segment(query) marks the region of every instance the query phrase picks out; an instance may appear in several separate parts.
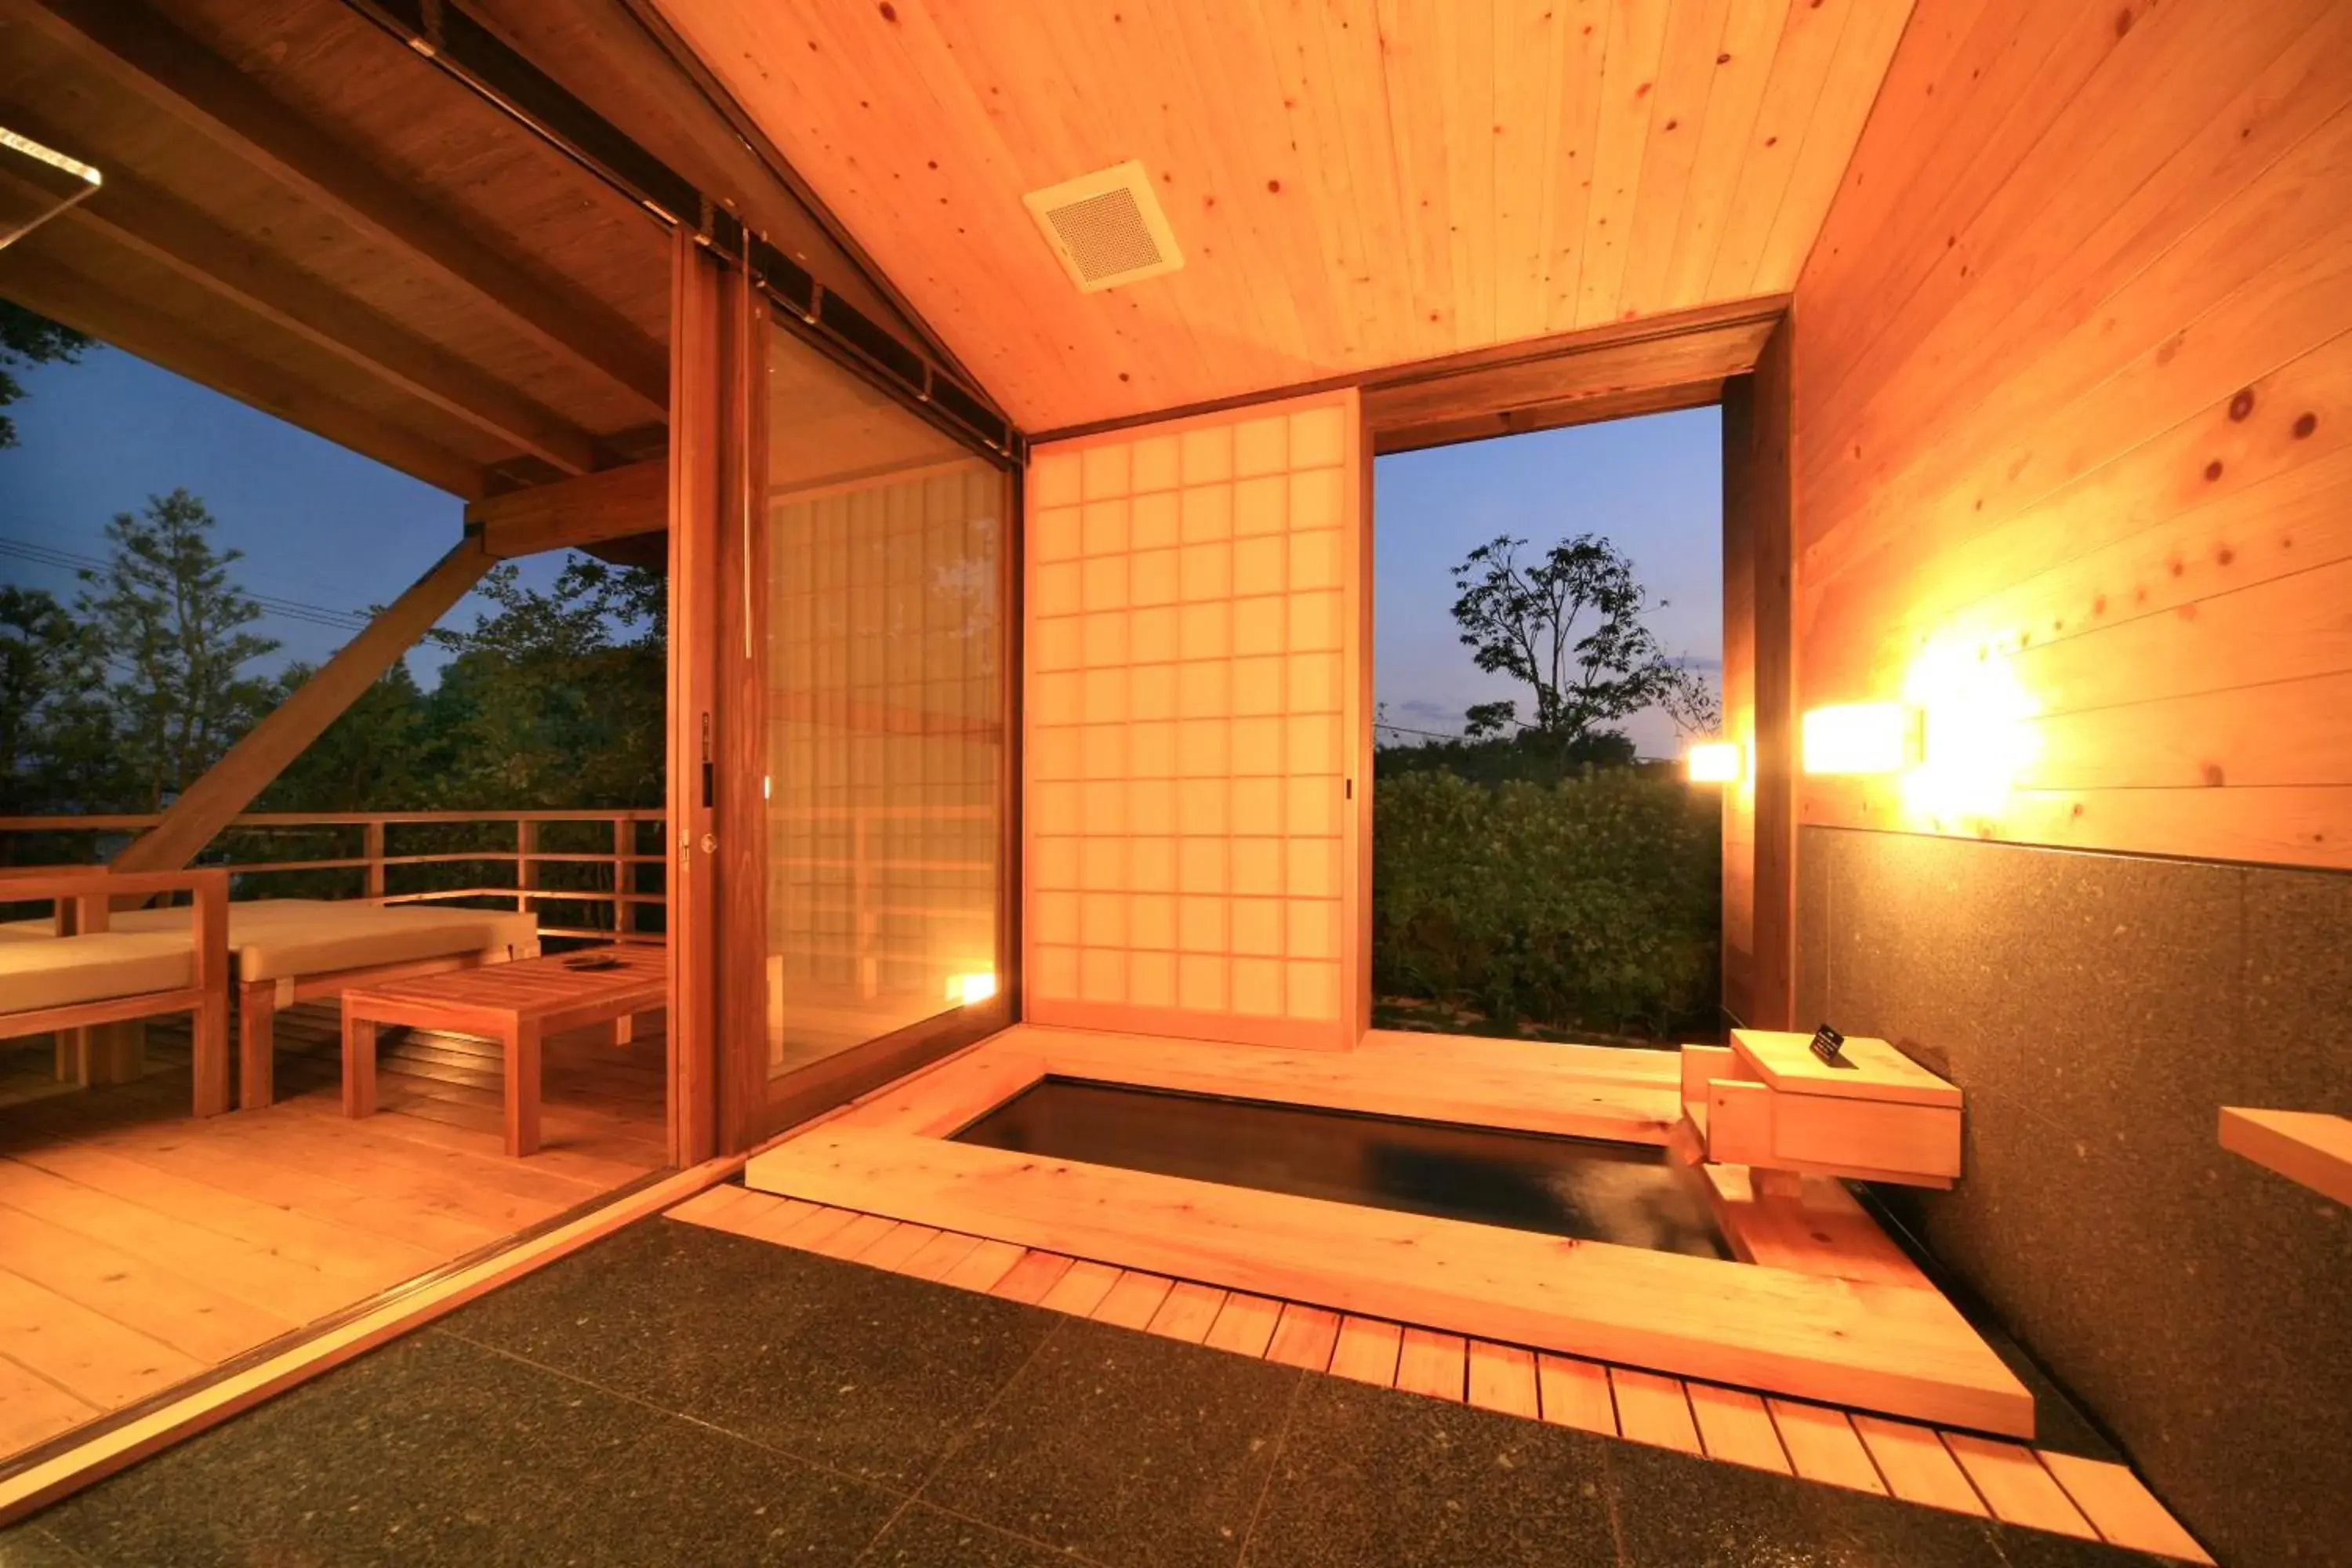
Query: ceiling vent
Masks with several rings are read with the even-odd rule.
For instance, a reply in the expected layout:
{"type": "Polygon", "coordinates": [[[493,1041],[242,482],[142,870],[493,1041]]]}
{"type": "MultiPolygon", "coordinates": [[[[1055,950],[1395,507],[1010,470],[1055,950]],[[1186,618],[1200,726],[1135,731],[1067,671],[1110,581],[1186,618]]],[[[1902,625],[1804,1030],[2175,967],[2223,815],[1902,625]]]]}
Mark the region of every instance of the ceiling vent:
{"type": "Polygon", "coordinates": [[[1097,291],[1178,269],[1183,259],[1140,161],[1129,162],[1026,195],[1024,198],[1076,285],[1084,292],[1097,291]]]}

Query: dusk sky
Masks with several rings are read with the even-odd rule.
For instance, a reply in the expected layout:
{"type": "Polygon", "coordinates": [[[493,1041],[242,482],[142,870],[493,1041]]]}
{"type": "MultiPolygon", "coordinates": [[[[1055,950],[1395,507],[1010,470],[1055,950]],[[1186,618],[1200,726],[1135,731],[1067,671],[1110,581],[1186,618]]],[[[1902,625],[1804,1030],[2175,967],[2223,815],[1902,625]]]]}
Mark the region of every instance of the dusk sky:
{"type": "MultiPolygon", "coordinates": [[[[1649,622],[1670,654],[1703,662],[1714,676],[1721,658],[1721,505],[1719,409],[1708,407],[1387,456],[1375,462],[1375,689],[1393,725],[1458,733],[1464,710],[1475,702],[1516,697],[1523,717],[1534,711],[1528,689],[1478,669],[1447,612],[1455,596],[1451,572],[1471,550],[1504,533],[1530,541],[1523,561],[1566,537],[1588,531],[1609,537],[1627,554],[1656,608],[1649,622]]],[[[1643,755],[1670,756],[1678,752],[1672,725],[1658,712],[1636,715],[1625,727],[1643,755]]]]}
{"type": "MultiPolygon", "coordinates": [[[[440,491],[111,348],[97,348],[78,363],[18,371],[29,395],[11,408],[21,445],[0,453],[0,537],[92,557],[104,555],[106,521],[179,486],[197,494],[218,520],[218,542],[247,552],[237,574],[251,593],[349,612],[393,599],[458,537],[462,504],[440,491]]],[[[1525,693],[1477,670],[1446,612],[1454,596],[1450,570],[1475,545],[1507,531],[1539,548],[1580,531],[1601,531],[1622,545],[1654,597],[1668,601],[1652,621],[1670,652],[1713,663],[1720,658],[1719,415],[1709,408],[1385,457],[1376,463],[1376,689],[1394,724],[1454,733],[1469,703],[1525,693]]],[[[286,645],[277,658],[323,659],[349,634],[275,613],[258,628],[286,645]]],[[[0,554],[0,581],[45,587],[69,601],[78,585],[70,570],[0,554]]],[[[1675,737],[1662,715],[1648,713],[1628,726],[1644,754],[1672,754],[1675,737]]],[[[560,558],[525,563],[528,581],[551,581],[560,558]]],[[[429,684],[439,658],[419,649],[410,668],[429,684]]],[[[467,625],[481,602],[469,599],[448,618],[467,625]]]]}
{"type": "MultiPolygon", "coordinates": [[[[118,511],[140,511],[151,497],[183,486],[204,501],[217,521],[216,542],[247,552],[235,574],[249,593],[354,613],[394,599],[460,538],[463,503],[446,493],[112,348],[97,347],[77,363],[14,371],[28,395],[9,408],[20,444],[0,452],[0,540],[24,541],[83,556],[105,556],[104,526],[118,511]]],[[[351,634],[273,613],[255,629],[285,644],[271,667],[290,658],[320,662],[351,634]]],[[[0,582],[45,588],[69,603],[79,585],[70,568],[35,563],[0,552],[0,582]]],[[[441,658],[422,647],[408,658],[412,671],[429,684],[441,658]]],[[[469,597],[444,620],[468,626],[484,601],[469,597]]],[[[558,564],[545,560],[525,563],[527,581],[551,581],[558,564]]]]}

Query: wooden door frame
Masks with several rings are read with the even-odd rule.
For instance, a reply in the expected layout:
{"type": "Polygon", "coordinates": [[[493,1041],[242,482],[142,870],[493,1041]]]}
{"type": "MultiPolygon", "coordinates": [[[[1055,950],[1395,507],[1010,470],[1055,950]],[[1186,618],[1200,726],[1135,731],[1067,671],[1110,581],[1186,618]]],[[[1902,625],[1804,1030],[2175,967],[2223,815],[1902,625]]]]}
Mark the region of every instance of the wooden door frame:
{"type": "Polygon", "coordinates": [[[1795,930],[1797,740],[1793,461],[1793,318],[1784,314],[1766,342],[1753,372],[1726,383],[1723,404],[1725,584],[1724,717],[1727,736],[1743,741],[1746,763],[1740,783],[1724,786],[1724,850],[1727,873],[1745,868],[1748,946],[1738,951],[1727,939],[1739,888],[1727,874],[1722,1006],[1733,1025],[1769,1029],[1795,1028],[1795,930]]]}
{"type": "MultiPolygon", "coordinates": [[[[1017,903],[1019,738],[1020,547],[1018,473],[1003,455],[966,442],[969,456],[990,463],[1004,479],[998,609],[1005,637],[1000,717],[1004,732],[996,787],[1000,837],[998,995],[989,1003],[943,1013],[775,1078],[768,1073],[767,643],[771,613],[765,502],[770,355],[786,321],[759,280],[730,266],[713,288],[709,377],[715,415],[707,441],[713,495],[699,519],[706,551],[714,563],[691,658],[709,695],[702,710],[673,713],[673,746],[695,752],[707,714],[715,795],[705,827],[717,846],[691,909],[707,923],[709,1040],[696,1047],[712,1079],[714,1149],[740,1153],[782,1129],[1004,1027],[1012,1021],[1020,984],[1017,903]]],[[[861,377],[904,405],[898,391],[870,374],[861,377]]]]}
{"type": "Polygon", "coordinates": [[[725,423],[720,308],[724,268],[687,227],[673,236],[670,329],[670,413],[667,512],[668,673],[666,852],[670,1010],[667,1027],[669,1138],[672,1161],[682,1168],[710,1158],[722,1147],[719,1121],[717,888],[714,730],[717,686],[719,563],[722,478],[720,439],[725,423]]]}
{"type": "Polygon", "coordinates": [[[1725,878],[1723,1007],[1730,1023],[1753,1027],[1794,1027],[1796,632],[1793,616],[1793,310],[1787,297],[1773,297],[1466,356],[1366,382],[1360,447],[1362,507],[1358,729],[1352,738],[1360,783],[1356,804],[1360,963],[1356,1004],[1369,1027],[1373,879],[1375,458],[1392,453],[1711,405],[1722,406],[1725,605],[1724,732],[1746,742],[1747,776],[1724,791],[1722,839],[1726,864],[1748,874],[1725,878]],[[1748,900],[1739,922],[1753,932],[1748,946],[1736,950],[1730,941],[1736,899],[1748,900]]]}

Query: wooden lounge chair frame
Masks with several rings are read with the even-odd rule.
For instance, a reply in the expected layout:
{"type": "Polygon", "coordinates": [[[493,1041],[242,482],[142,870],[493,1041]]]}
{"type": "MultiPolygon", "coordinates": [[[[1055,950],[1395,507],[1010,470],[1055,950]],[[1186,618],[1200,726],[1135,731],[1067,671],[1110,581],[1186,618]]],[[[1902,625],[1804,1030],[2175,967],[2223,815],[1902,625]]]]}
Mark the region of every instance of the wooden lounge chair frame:
{"type": "Polygon", "coordinates": [[[0,1013],[0,1039],[68,1031],[184,1011],[194,1014],[194,1114],[204,1118],[229,1110],[227,873],[218,868],[125,873],[101,869],[34,870],[0,876],[0,902],[52,902],[58,938],[100,934],[109,930],[109,911],[116,899],[143,900],[160,893],[187,892],[193,899],[194,984],[188,986],[34,1010],[0,1013]]]}

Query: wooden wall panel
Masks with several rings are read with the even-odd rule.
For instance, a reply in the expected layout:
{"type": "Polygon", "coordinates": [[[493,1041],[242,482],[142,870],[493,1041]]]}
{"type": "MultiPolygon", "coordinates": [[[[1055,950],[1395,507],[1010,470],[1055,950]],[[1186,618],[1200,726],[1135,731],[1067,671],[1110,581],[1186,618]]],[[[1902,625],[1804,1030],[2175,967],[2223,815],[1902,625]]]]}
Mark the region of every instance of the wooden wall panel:
{"type": "Polygon", "coordinates": [[[2352,868],[2352,727],[2338,721],[2352,658],[2352,8],[2310,0],[2251,8],[2222,3],[2036,5],[2019,0],[1923,0],[1798,287],[1798,598],[1801,705],[1911,695],[1927,709],[1928,766],[1899,779],[1804,781],[1801,820],[2147,852],[2352,868]]]}
{"type": "Polygon", "coordinates": [[[1362,472],[1360,401],[1352,390],[1048,446],[1034,453],[1027,498],[1024,985],[1027,1019],[1255,1043],[1346,1047],[1359,1034],[1359,822],[1351,805],[1361,730],[1362,472]]]}

